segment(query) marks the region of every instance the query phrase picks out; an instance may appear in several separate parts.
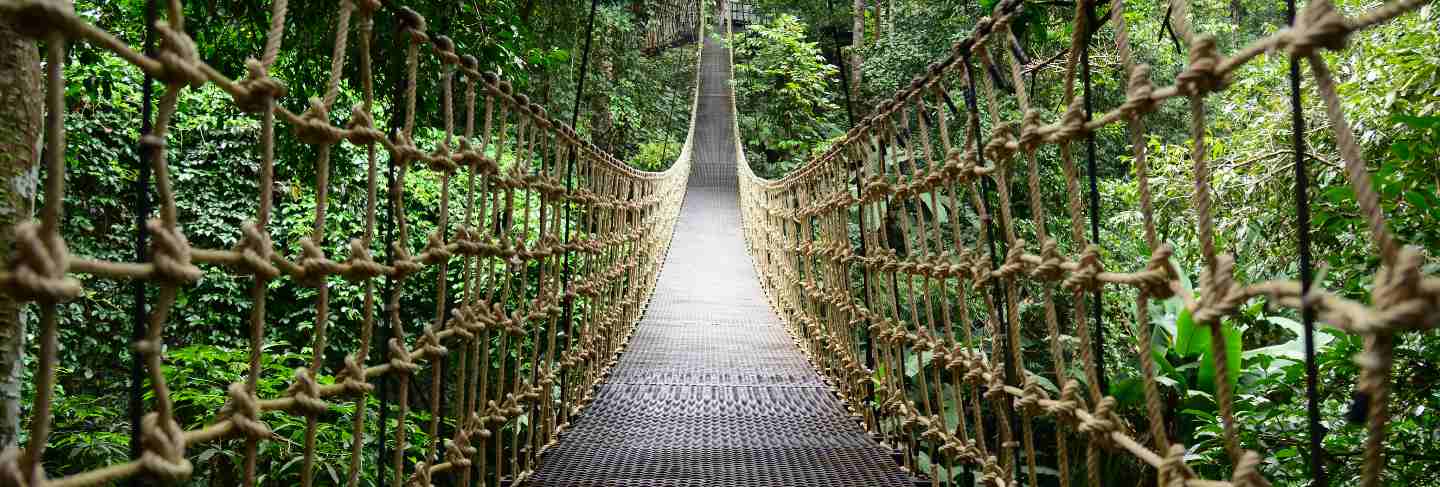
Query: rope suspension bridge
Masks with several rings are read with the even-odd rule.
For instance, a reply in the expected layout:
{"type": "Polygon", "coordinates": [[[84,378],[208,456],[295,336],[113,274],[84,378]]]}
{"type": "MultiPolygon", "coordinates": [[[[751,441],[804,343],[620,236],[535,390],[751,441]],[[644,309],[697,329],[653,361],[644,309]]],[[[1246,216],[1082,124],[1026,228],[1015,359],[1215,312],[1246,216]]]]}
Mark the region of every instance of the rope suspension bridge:
{"type": "MultiPolygon", "coordinates": [[[[355,413],[346,485],[361,485],[361,469],[378,469],[387,485],[709,486],[716,485],[949,486],[958,477],[991,486],[1039,485],[1042,467],[1055,471],[1059,485],[1103,485],[1101,457],[1122,455],[1151,466],[1160,486],[1265,487],[1260,453],[1242,450],[1220,327],[1212,325],[1216,394],[1231,477],[1202,480],[1186,463],[1186,446],[1168,439],[1150,347],[1148,302],[1180,296],[1197,324],[1213,324],[1253,298],[1302,311],[1308,336],[1318,322],[1365,338],[1357,387],[1368,402],[1362,486],[1382,484],[1391,352],[1397,336],[1440,327],[1440,278],[1422,274],[1423,255],[1390,231],[1322,51],[1344,49],[1347,36],[1424,6],[1422,0],[1397,0],[1349,18],[1319,0],[1294,13],[1294,24],[1226,56],[1186,24],[1181,0],[1175,31],[1189,46],[1189,61],[1172,86],[1156,86],[1129,52],[1124,0],[1112,0],[1102,26],[1091,2],[1078,2],[1064,83],[1065,109],[1050,123],[1026,96],[1022,50],[1008,25],[1024,9],[1020,0],[1001,0],[954,49],[811,162],[775,181],[755,176],[739,147],[729,52],[707,33],[730,34],[729,8],[702,2],[678,8],[650,44],[694,37],[697,69],[688,139],[669,170],[643,173],[601,151],[426,25],[425,18],[391,0],[339,0],[329,83],[301,114],[280,106],[288,87],[269,74],[285,42],[286,0],[274,0],[265,46],[237,80],[202,61],[178,0],[165,1],[156,49],[137,50],[78,16],[64,0],[0,0],[0,10],[45,47],[44,201],[37,219],[15,227],[17,246],[0,278],[2,290],[37,307],[39,347],[27,443],[0,453],[0,487],[183,483],[195,474],[191,453],[197,445],[229,441],[244,460],[242,485],[259,485],[258,447],[274,437],[263,417],[287,413],[307,420],[300,483],[316,485],[316,427],[342,402],[364,412],[372,395],[385,402],[378,425],[355,413]],[[1296,105],[1302,64],[1308,65],[1381,264],[1369,301],[1355,301],[1317,287],[1306,261],[1299,281],[1236,282],[1233,258],[1215,249],[1204,102],[1242,66],[1271,51],[1289,56],[1296,105]],[[71,42],[87,42],[112,52],[164,86],[140,144],[158,202],[158,216],[143,227],[150,242],[133,263],[70,255],[60,232],[66,221],[65,52],[71,42]],[[136,422],[138,452],[132,461],[50,479],[41,460],[51,441],[59,304],[86,293],[76,275],[138,282],[154,291],[135,343],[153,406],[136,422]],[[181,228],[165,145],[181,92],[209,84],[259,121],[257,210],[229,249],[192,248],[181,228]],[[183,429],[164,373],[166,328],[180,288],[222,274],[250,278],[249,369],[207,427],[183,429]],[[1191,109],[1195,219],[1205,268],[1196,293],[1182,286],[1155,227],[1144,140],[1146,116],[1171,97],[1186,99],[1191,109]],[[1096,208],[1094,132],[1118,123],[1130,132],[1148,262],[1102,262],[1096,208]],[[269,284],[285,278],[315,289],[312,358],[280,397],[258,396],[269,284]],[[283,254],[271,237],[277,128],[315,149],[317,202],[311,231],[283,254]],[[366,221],[361,235],[326,235],[331,148],[351,144],[367,155],[366,221]],[[406,89],[384,132],[377,121],[372,71],[375,19],[392,16],[402,31],[406,89]],[[1100,349],[1108,340],[1136,347],[1146,404],[1144,425],[1132,426],[1118,416],[1100,349]],[[414,217],[381,221],[379,207],[404,208],[407,171],[433,171],[441,182],[438,218],[424,248],[406,248],[414,217]],[[1099,108],[1090,100],[1089,35],[1113,28],[1127,79],[1124,104],[1099,108]],[[340,364],[325,361],[332,289],[340,285],[364,294],[359,344],[340,364]],[[1037,154],[1053,149],[1062,161],[1072,249],[1050,237],[1037,154]],[[418,80],[423,75],[439,79],[439,142],[416,143],[418,80]],[[1099,310],[1102,292],[1135,298],[1135,336],[1104,337],[1099,310]],[[439,280],[432,321],[406,323],[402,290],[430,272],[439,280]],[[1027,368],[1020,330],[1043,326],[1054,371],[1027,368]],[[419,458],[409,455],[409,408],[420,401],[429,407],[419,458]],[[345,65],[358,66],[360,103],[336,107],[345,65]],[[1044,320],[1020,320],[1021,293],[1040,296],[1044,320]],[[1086,146],[1091,207],[1086,210],[1078,145],[1086,146]],[[428,374],[428,402],[411,397],[411,381],[428,374]],[[1056,425],[1054,447],[1036,442],[1041,421],[1056,425]],[[1028,183],[1029,202],[1011,201],[1011,181],[1028,183]],[[347,256],[326,256],[325,247],[349,240],[347,256]],[[1062,318],[1056,296],[1069,294],[1073,316],[1062,318]],[[448,221],[452,204],[464,208],[462,221],[448,221]],[[1084,377],[1068,376],[1065,363],[1079,363],[1084,377]],[[1019,107],[1019,120],[1004,120],[1006,105],[1019,107]],[[947,216],[908,208],[952,207],[947,216]],[[1071,472],[1070,457],[1084,458],[1084,472],[1071,472]],[[461,201],[452,201],[450,185],[464,185],[461,201]],[[916,372],[909,358],[934,357],[916,372]],[[382,418],[398,408],[395,428],[382,418]]],[[[1319,442],[1312,397],[1312,447],[1319,442]]],[[[1295,150],[1302,182],[1304,150],[1295,150]]]]}

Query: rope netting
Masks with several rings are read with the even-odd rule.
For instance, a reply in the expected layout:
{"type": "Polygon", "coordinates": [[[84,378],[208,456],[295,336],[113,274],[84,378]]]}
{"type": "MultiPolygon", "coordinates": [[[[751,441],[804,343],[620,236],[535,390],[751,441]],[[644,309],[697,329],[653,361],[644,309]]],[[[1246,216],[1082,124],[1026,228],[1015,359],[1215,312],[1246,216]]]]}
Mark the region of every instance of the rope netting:
{"type": "MultiPolygon", "coordinates": [[[[665,172],[641,172],[601,151],[465,54],[447,37],[428,34],[423,16],[390,0],[338,0],[328,85],[302,114],[278,105],[288,88],[269,74],[284,44],[287,0],[275,0],[263,51],[247,61],[245,77],[235,80],[203,61],[187,30],[180,0],[163,1],[164,20],[153,25],[162,41],[154,56],[140,52],[76,14],[67,0],[4,0],[0,10],[44,46],[46,52],[44,195],[39,219],[16,226],[17,248],[0,279],[4,292],[37,304],[40,318],[36,386],[27,445],[0,454],[0,486],[102,486],[135,476],[168,483],[188,479],[194,470],[187,450],[204,443],[243,438],[244,485],[256,485],[258,445],[278,439],[261,417],[275,411],[307,418],[300,483],[311,486],[316,473],[316,427],[338,401],[354,402],[347,485],[359,485],[366,436],[376,436],[364,413],[376,382],[393,380],[399,420],[393,431],[388,484],[427,486],[444,475],[457,485],[520,483],[532,472],[541,453],[590,400],[591,387],[604,377],[647,304],[684,194],[690,164],[688,146],[665,172]],[[147,227],[152,240],[146,262],[113,262],[69,254],[60,229],[66,221],[65,54],[69,42],[88,42],[113,53],[165,85],[153,129],[143,140],[160,208],[147,227]],[[153,407],[141,422],[141,456],[132,461],[50,480],[41,465],[51,434],[57,364],[57,306],[86,292],[76,274],[102,279],[149,281],[157,290],[144,339],[133,345],[143,357],[153,407]],[[239,244],[229,249],[193,248],[180,228],[175,195],[184,189],[171,180],[166,153],[167,135],[182,92],[209,84],[229,94],[239,109],[259,119],[258,211],[239,230],[239,244]],[[166,331],[180,289],[204,279],[251,275],[248,374],[227,388],[228,400],[210,425],[183,430],[163,369],[166,331]],[[282,397],[256,397],[262,355],[267,354],[265,305],[272,282],[287,279],[315,289],[311,358],[282,397]],[[277,125],[290,125],[297,140],[315,149],[316,193],[312,232],[298,240],[299,256],[282,255],[271,238],[277,125]],[[331,149],[347,143],[366,154],[367,185],[363,235],[335,235],[326,232],[331,149]],[[416,218],[395,214],[395,237],[381,262],[371,253],[387,245],[376,236],[380,204],[403,212],[407,171],[434,171],[441,185],[435,229],[419,252],[405,246],[416,218]],[[372,63],[384,50],[372,45],[375,19],[390,15],[402,29],[405,92],[392,110],[391,136],[377,129],[372,63]],[[332,289],[344,286],[364,293],[358,345],[338,364],[325,361],[332,289]],[[423,458],[412,464],[406,452],[412,376],[429,373],[429,421],[422,426],[430,439],[449,438],[425,445],[423,458]],[[418,80],[422,72],[437,79],[441,137],[427,149],[416,143],[418,80]],[[427,270],[437,270],[435,309],[430,321],[407,325],[401,314],[403,290],[427,270]],[[358,101],[341,124],[333,117],[346,63],[358,62],[358,101]],[[349,239],[349,255],[336,259],[322,249],[340,239],[349,239]],[[389,323],[389,342],[375,343],[379,320],[389,323]],[[462,222],[447,221],[451,205],[464,205],[462,222]],[[464,183],[462,201],[451,201],[450,185],[464,183]],[[334,370],[335,383],[321,385],[317,373],[334,370]],[[396,175],[388,189],[381,186],[386,169],[396,175]],[[373,349],[384,349],[383,360],[371,360],[373,349]]],[[[668,12],[700,24],[697,7],[668,12]]]]}
{"type": "Polygon", "coordinates": [[[1422,274],[1423,253],[1392,235],[1321,50],[1343,50],[1351,33],[1379,25],[1425,4],[1423,0],[1392,1],[1353,17],[1342,16],[1328,0],[1311,0],[1292,25],[1225,56],[1218,52],[1214,37],[1190,33],[1184,0],[1171,1],[1175,31],[1189,46],[1189,61],[1171,86],[1153,86],[1148,67],[1132,59],[1123,0],[1111,0],[1108,21],[1117,42],[1119,62],[1127,76],[1124,103],[1091,117],[1085,97],[1076,93],[1081,51],[1099,26],[1086,11],[1096,2],[1078,1],[1063,83],[1064,113],[1052,123],[1043,123],[1022,77],[1023,49],[1009,25],[1022,13],[1022,1],[1004,0],[942,61],[934,64],[821,155],[779,180],[759,179],[742,159],[739,165],[746,238],[772,304],[858,416],[891,445],[907,450],[906,467],[936,479],[953,478],[957,465],[988,485],[1040,485],[1037,449],[1057,460],[1045,473],[1071,486],[1070,456],[1084,455],[1087,485],[1102,485],[1102,455],[1125,455],[1154,469],[1160,486],[1268,486],[1258,469],[1263,456],[1241,448],[1226,350],[1219,323],[1256,297],[1273,306],[1308,310],[1331,328],[1363,337],[1356,391],[1369,400],[1361,485],[1381,484],[1392,350],[1399,334],[1440,327],[1440,278],[1422,274]],[[1368,303],[1289,280],[1237,283],[1234,258],[1217,250],[1206,137],[1206,96],[1224,90],[1238,68],[1272,51],[1307,63],[1380,263],[1368,303]],[[1187,447],[1166,436],[1175,418],[1164,417],[1153,354],[1149,302],[1180,296],[1197,326],[1209,327],[1223,449],[1232,477],[1224,481],[1200,479],[1187,463],[1187,447]],[[1132,271],[1106,270],[1097,242],[1086,232],[1082,182],[1073,147],[1103,128],[1122,123],[1128,126],[1148,261],[1124,262],[1132,271]],[[1184,286],[1172,261],[1173,246],[1158,240],[1146,158],[1146,116],[1171,97],[1189,100],[1194,220],[1179,224],[1198,228],[1203,270],[1194,293],[1184,286]],[[1145,405],[1143,425],[1132,427],[1117,414],[1117,400],[1106,392],[1097,322],[1088,317],[1101,292],[1134,296],[1133,331],[1121,344],[1138,358],[1145,405]],[[1066,250],[1050,235],[1038,151],[1058,151],[1073,245],[1066,250]],[[1021,330],[1043,339],[1052,370],[1027,370],[1021,330]],[[1055,445],[1037,445],[1035,424],[1042,420],[1055,423],[1055,445]],[[1011,201],[1011,181],[1028,182],[1028,202],[1011,201]],[[1022,292],[1040,309],[1033,319],[1020,320],[1022,292]],[[1057,302],[1067,292],[1073,317],[1062,319],[1057,302]],[[1002,120],[1002,107],[1018,107],[1019,120],[1002,120]],[[1067,362],[1083,367],[1083,381],[1069,374],[1067,362]],[[1072,438],[1085,442],[1084,452],[1072,452],[1072,438]],[[906,360],[933,355],[933,366],[906,360]],[[954,89],[964,92],[958,108],[954,89]]]}

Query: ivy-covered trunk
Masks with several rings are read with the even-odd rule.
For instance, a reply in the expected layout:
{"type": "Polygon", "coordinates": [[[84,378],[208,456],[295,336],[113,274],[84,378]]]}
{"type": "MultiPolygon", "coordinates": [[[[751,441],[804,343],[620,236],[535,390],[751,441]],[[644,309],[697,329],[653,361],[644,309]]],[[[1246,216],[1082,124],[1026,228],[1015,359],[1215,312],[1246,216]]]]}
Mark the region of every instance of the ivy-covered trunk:
{"type": "MultiPolygon", "coordinates": [[[[38,52],[33,42],[13,29],[9,20],[0,18],[0,250],[7,262],[13,245],[13,226],[29,216],[36,183],[35,164],[39,154],[38,142],[42,121],[39,62],[38,52]]],[[[20,400],[26,330],[20,316],[20,304],[8,294],[0,294],[0,448],[14,445],[20,425],[20,400]]]]}

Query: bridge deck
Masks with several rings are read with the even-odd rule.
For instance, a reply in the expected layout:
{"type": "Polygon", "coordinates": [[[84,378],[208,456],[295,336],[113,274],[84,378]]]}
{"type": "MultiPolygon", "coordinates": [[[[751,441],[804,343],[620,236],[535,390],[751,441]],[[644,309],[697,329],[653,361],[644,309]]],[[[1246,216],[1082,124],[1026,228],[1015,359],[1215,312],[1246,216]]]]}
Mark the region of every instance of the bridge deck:
{"type": "Polygon", "coordinates": [[[813,369],[765,301],[743,241],[738,201],[728,56],[723,47],[708,41],[703,52],[694,164],[681,217],[650,308],[606,382],[596,392],[596,399],[548,453],[530,483],[541,486],[905,486],[903,474],[890,459],[885,449],[871,441],[813,369]]]}

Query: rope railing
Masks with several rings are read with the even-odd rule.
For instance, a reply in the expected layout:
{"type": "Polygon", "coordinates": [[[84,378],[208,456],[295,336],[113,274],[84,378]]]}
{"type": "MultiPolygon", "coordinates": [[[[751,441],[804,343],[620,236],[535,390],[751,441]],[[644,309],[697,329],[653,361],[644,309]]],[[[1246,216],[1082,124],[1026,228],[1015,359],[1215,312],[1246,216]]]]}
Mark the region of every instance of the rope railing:
{"type": "MultiPolygon", "coordinates": [[[[1029,99],[1018,41],[1009,26],[1023,8],[1020,0],[1004,0],[942,59],[883,104],[823,154],[778,180],[760,179],[738,156],[745,235],[769,300],[860,421],[887,443],[906,451],[905,467],[935,479],[952,478],[957,466],[988,485],[1040,485],[1035,422],[1043,419],[1055,422],[1054,473],[1063,487],[1073,483],[1069,457],[1083,454],[1087,485],[1102,485],[1102,455],[1123,454],[1154,469],[1160,486],[1268,486],[1259,470],[1261,455],[1241,448],[1226,353],[1219,322],[1256,297],[1274,306],[1307,310],[1327,326],[1364,338],[1357,389],[1368,401],[1362,486],[1381,484],[1392,350],[1397,335],[1440,327],[1440,277],[1423,275],[1421,250],[1404,246],[1390,230],[1321,50],[1341,50],[1349,34],[1379,25],[1425,4],[1424,0],[1396,0],[1348,19],[1327,0],[1312,0],[1292,25],[1224,57],[1211,36],[1191,33],[1188,24],[1176,19],[1175,30],[1189,45],[1189,61],[1172,86],[1153,86],[1149,68],[1132,58],[1122,0],[1111,0],[1108,17],[1126,79],[1124,103],[1090,116],[1084,96],[1076,94],[1081,50],[1100,27],[1086,11],[1094,2],[1077,2],[1063,88],[1065,109],[1059,119],[1045,124],[1029,99]],[[1233,278],[1234,258],[1217,250],[1206,142],[1206,96],[1225,89],[1236,70],[1267,52],[1280,52],[1308,65],[1381,264],[1368,304],[1289,280],[1242,283],[1233,278]],[[1186,446],[1171,439],[1158,387],[1148,303],[1179,296],[1197,326],[1209,327],[1222,441],[1232,476],[1227,480],[1203,480],[1186,464],[1186,446]],[[1105,127],[1128,125],[1148,259],[1125,271],[1106,270],[1085,224],[1082,183],[1072,146],[1105,127]],[[1195,218],[1204,269],[1194,293],[1185,287],[1171,261],[1174,248],[1157,237],[1146,150],[1145,117],[1170,98],[1186,98],[1190,108],[1195,218]],[[1143,436],[1117,414],[1117,400],[1100,387],[1106,378],[1097,366],[1100,323],[1090,316],[1092,291],[1134,296],[1134,332],[1122,346],[1137,355],[1145,401],[1143,436]],[[1072,247],[1064,250],[1050,233],[1037,152],[1053,147],[1059,154],[1072,247]],[[1020,330],[1045,338],[1050,371],[1027,369],[1020,330]],[[1028,202],[1014,202],[1009,191],[1016,177],[1028,184],[1028,202]],[[1023,291],[1044,311],[1022,319],[1019,299],[1023,291]],[[907,371],[907,358],[934,356],[929,367],[907,371]],[[1062,320],[1057,296],[1067,294],[1073,316],[1062,320]],[[1003,106],[1018,106],[1019,119],[1003,120],[1003,106]],[[1082,367],[1083,381],[1071,377],[1067,362],[1082,367]],[[1071,438],[1087,443],[1084,453],[1071,451],[1071,438]],[[1014,92],[997,87],[1007,76],[1014,92]]],[[[1185,18],[1185,0],[1174,0],[1177,19],[1185,18]]]]}
{"type": "Polygon", "coordinates": [[[200,59],[179,0],[163,1],[164,20],[154,25],[161,42],[154,56],[138,52],[113,35],[90,24],[64,0],[2,0],[0,11],[44,45],[46,55],[44,196],[39,219],[16,226],[17,246],[0,278],[0,289],[39,307],[39,349],[27,445],[0,453],[0,486],[90,486],[139,477],[162,482],[182,481],[195,473],[187,449],[225,439],[243,439],[244,485],[256,485],[258,445],[276,438],[261,416],[276,411],[307,418],[300,485],[315,482],[317,427],[338,400],[355,403],[347,485],[359,485],[367,433],[366,406],[376,381],[395,380],[399,422],[393,433],[388,485],[428,486],[442,475],[463,486],[523,483],[547,448],[591,399],[590,390],[607,372],[648,303],[683,197],[690,164],[689,141],[669,170],[640,172],[581,139],[577,132],[459,50],[449,38],[428,33],[424,17],[392,0],[339,0],[328,84],[298,115],[278,104],[288,87],[269,74],[283,46],[288,1],[275,0],[263,51],[246,63],[246,76],[235,80],[200,59]],[[153,129],[143,140],[159,205],[158,217],[147,224],[152,241],[144,262],[115,262],[69,254],[63,237],[66,168],[64,63],[70,42],[88,42],[113,53],[164,84],[153,129]],[[141,354],[153,407],[140,424],[141,454],[132,461],[48,480],[42,461],[50,439],[56,381],[58,305],[86,293],[76,274],[102,279],[147,281],[157,288],[143,339],[133,345],[141,354]],[[231,249],[194,248],[185,238],[175,200],[183,188],[171,180],[165,145],[181,92],[210,84],[226,92],[239,109],[260,119],[258,210],[240,229],[239,243],[231,249]],[[249,362],[244,381],[228,385],[228,400],[211,425],[183,430],[163,369],[166,325],[180,290],[203,279],[250,275],[249,362]],[[282,397],[258,397],[256,390],[265,351],[267,290],[274,281],[287,279],[316,290],[311,356],[282,397]],[[297,242],[299,255],[283,256],[271,236],[277,125],[290,125],[296,139],[315,149],[316,195],[312,230],[297,242]],[[364,232],[360,235],[326,235],[331,151],[345,143],[365,153],[367,176],[364,232]],[[372,45],[375,19],[389,15],[400,25],[406,83],[386,136],[376,125],[372,61],[381,50],[372,45]],[[339,365],[325,361],[332,287],[363,289],[359,343],[339,365]],[[405,174],[411,170],[437,173],[441,187],[434,230],[421,250],[406,248],[414,219],[405,217],[405,174]],[[411,465],[407,459],[410,378],[429,369],[428,438],[449,438],[423,447],[423,459],[411,465]],[[421,74],[438,79],[442,136],[428,148],[416,140],[418,81],[421,74]],[[415,329],[400,316],[405,288],[433,268],[438,280],[433,320],[415,329]],[[349,108],[348,121],[334,124],[342,73],[355,57],[362,100],[349,108]],[[383,261],[375,259],[379,206],[387,201],[395,213],[395,234],[383,261]],[[322,249],[342,238],[350,238],[347,256],[332,259],[322,249]],[[390,340],[376,344],[377,320],[387,316],[390,340]],[[451,204],[463,205],[463,221],[448,222],[451,204]],[[387,162],[396,182],[382,189],[381,174],[387,162]],[[450,186],[464,183],[463,201],[452,201],[450,186]],[[322,371],[334,371],[335,383],[323,385],[316,379],[322,371]],[[386,360],[371,361],[372,348],[383,348],[386,360]],[[378,286],[387,279],[395,285],[386,297],[378,286]],[[453,390],[442,409],[442,383],[453,390]],[[447,299],[447,290],[461,288],[459,299],[447,299]]]}

